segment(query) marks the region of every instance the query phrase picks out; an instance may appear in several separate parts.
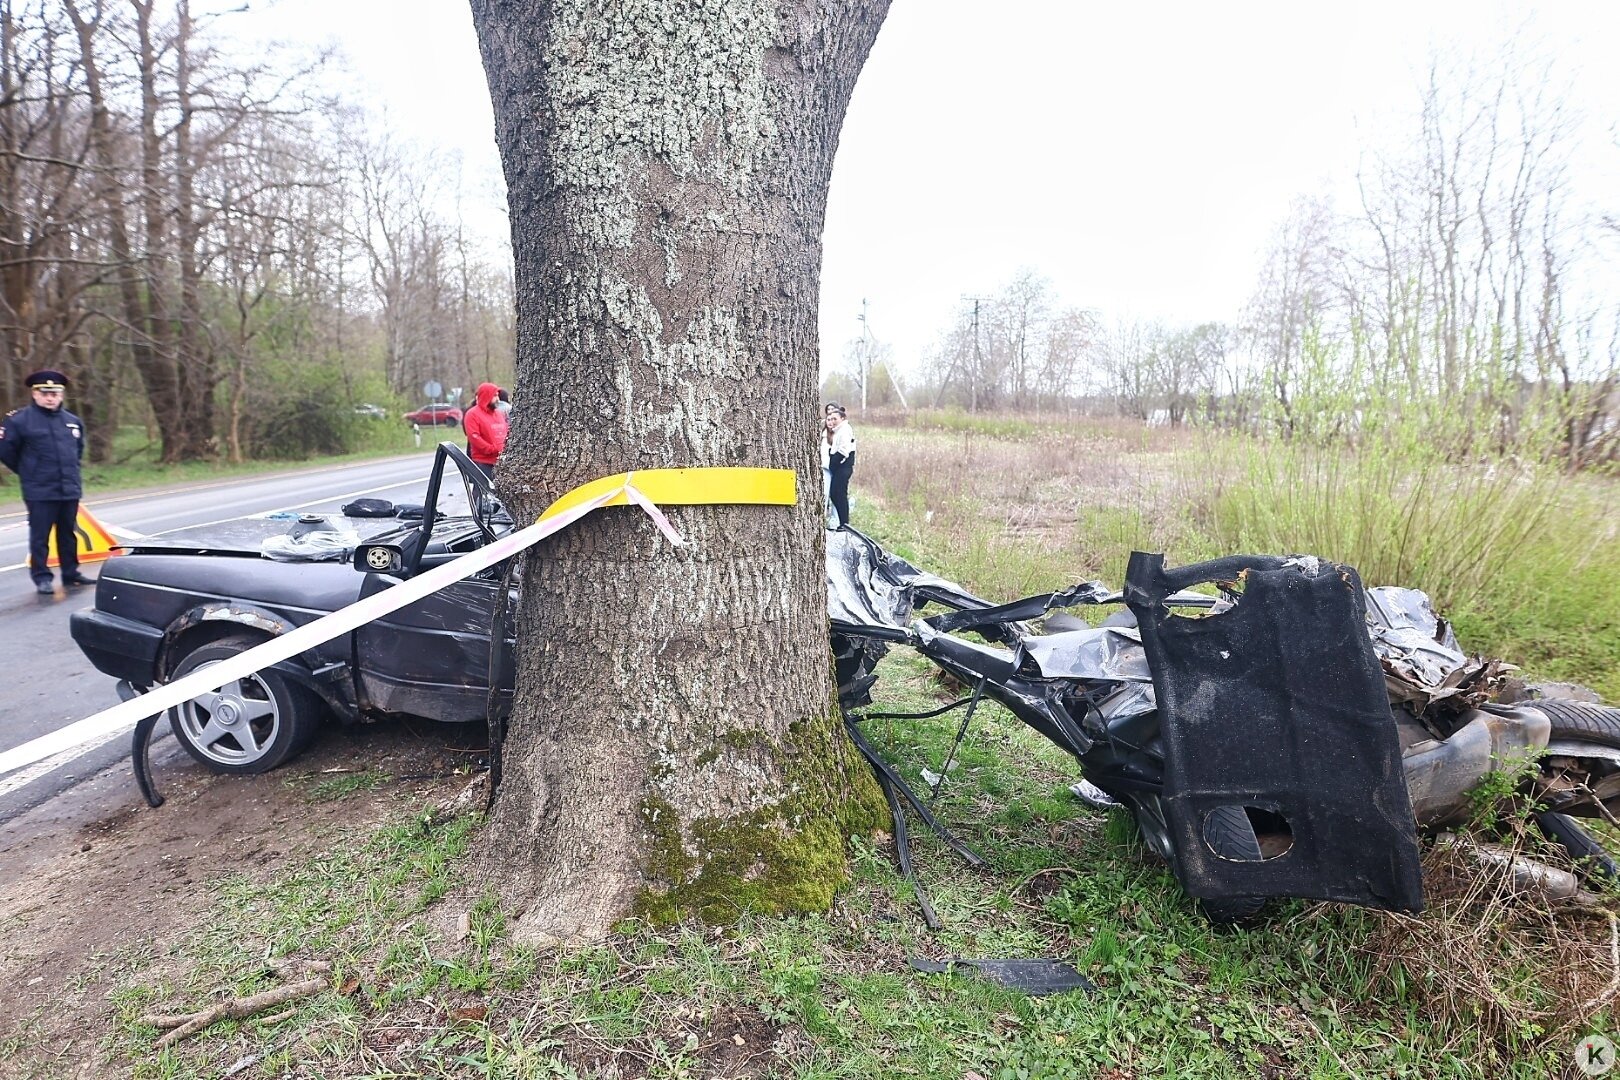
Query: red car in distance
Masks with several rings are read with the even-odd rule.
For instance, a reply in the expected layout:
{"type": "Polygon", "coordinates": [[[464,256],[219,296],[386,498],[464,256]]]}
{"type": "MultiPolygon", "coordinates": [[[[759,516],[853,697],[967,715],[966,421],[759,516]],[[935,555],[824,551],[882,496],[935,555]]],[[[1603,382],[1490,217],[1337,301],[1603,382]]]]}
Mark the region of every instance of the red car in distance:
{"type": "Polygon", "coordinates": [[[436,426],[441,425],[455,427],[461,424],[463,413],[461,409],[448,403],[432,403],[404,415],[405,420],[414,424],[426,426],[436,426]]]}

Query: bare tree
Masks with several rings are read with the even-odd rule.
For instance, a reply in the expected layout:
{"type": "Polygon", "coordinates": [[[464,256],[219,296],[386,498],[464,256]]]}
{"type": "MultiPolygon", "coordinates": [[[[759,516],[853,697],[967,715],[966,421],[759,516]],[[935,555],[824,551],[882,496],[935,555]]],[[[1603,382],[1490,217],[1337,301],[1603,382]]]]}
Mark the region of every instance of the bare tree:
{"type": "Polygon", "coordinates": [[[450,201],[441,164],[369,136],[346,140],[344,112],[317,100],[326,56],[229,56],[211,30],[229,11],[198,15],[187,0],[0,0],[0,334],[5,376],[0,402],[15,403],[23,371],[50,364],[68,372],[98,460],[109,456],[120,421],[142,421],[167,462],[225,452],[235,459],[266,450],[268,429],[299,434],[298,417],[319,409],[327,449],[339,449],[356,386],[382,387],[369,373],[388,362],[400,391],[417,387],[425,370],[451,383],[509,374],[513,298],[507,252],[485,250],[445,208],[450,201]],[[376,214],[379,190],[406,195],[376,214]],[[378,179],[377,163],[399,165],[383,184],[378,179]]]}
{"type": "Polygon", "coordinates": [[[1026,268],[1008,285],[994,306],[992,349],[996,379],[1000,393],[1011,407],[1021,410],[1031,407],[1036,391],[1038,357],[1047,328],[1050,286],[1045,279],[1026,268]]]}
{"type": "Polygon", "coordinates": [[[54,3],[20,4],[0,0],[0,341],[4,342],[0,405],[21,404],[21,376],[31,369],[49,365],[69,370],[75,383],[75,408],[89,421],[91,457],[101,461],[108,453],[114,398],[93,374],[94,358],[86,331],[87,295],[105,281],[115,267],[101,255],[96,218],[88,203],[90,176],[87,115],[82,105],[84,82],[73,29],[54,3]]]}
{"type": "Polygon", "coordinates": [[[477,322],[473,301],[474,273],[461,221],[446,222],[438,208],[447,201],[445,165],[431,155],[419,154],[386,136],[372,138],[362,135],[351,144],[350,153],[359,200],[354,228],[356,245],[364,253],[386,343],[386,368],[389,387],[409,397],[428,382],[467,387],[473,384],[472,325],[477,322]]]}
{"type": "Polygon", "coordinates": [[[1044,401],[1055,408],[1092,392],[1102,363],[1102,333],[1096,313],[1089,310],[1071,307],[1065,309],[1047,325],[1034,390],[1034,406],[1039,413],[1044,401]]]}
{"type": "Polygon", "coordinates": [[[935,384],[931,402],[935,408],[954,398],[971,412],[977,412],[980,406],[981,390],[986,384],[984,337],[982,322],[986,301],[983,297],[965,298],[954,326],[947,331],[931,363],[935,384]]]}
{"type": "MultiPolygon", "coordinates": [[[[1476,447],[1485,424],[1500,449],[1515,444],[1526,411],[1565,411],[1568,451],[1575,457],[1586,426],[1575,418],[1593,385],[1614,369],[1612,353],[1594,367],[1595,354],[1576,359],[1578,327],[1589,325],[1595,312],[1568,312],[1565,301],[1568,264],[1587,245],[1581,231],[1570,227],[1567,157],[1575,129],[1550,66],[1520,57],[1512,45],[1487,61],[1435,57],[1424,74],[1411,143],[1374,160],[1361,172],[1361,216],[1339,224],[1336,246],[1343,254],[1330,291],[1341,299],[1347,319],[1315,319],[1325,340],[1346,342],[1345,357],[1368,363],[1371,393],[1389,409],[1414,408],[1470,421],[1457,437],[1461,453],[1476,447]]],[[[1586,347],[1602,339],[1586,334],[1586,347]]]]}
{"type": "Polygon", "coordinates": [[[1160,402],[1171,425],[1182,425],[1192,414],[1200,395],[1209,395],[1214,373],[1223,362],[1226,349],[1225,328],[1219,324],[1206,323],[1174,332],[1160,332],[1152,343],[1149,353],[1150,377],[1155,399],[1160,402]]]}
{"type": "Polygon", "coordinates": [[[1263,267],[1261,280],[1245,314],[1244,329],[1252,353],[1261,364],[1270,387],[1270,397],[1282,434],[1293,435],[1299,421],[1294,403],[1312,329],[1323,318],[1331,300],[1330,283],[1333,220],[1330,209],[1319,201],[1299,201],[1275,234],[1263,267]]]}
{"type": "Polygon", "coordinates": [[[120,326],[161,434],[164,461],[205,457],[214,451],[218,354],[206,302],[219,236],[213,226],[225,207],[203,197],[223,186],[214,175],[219,169],[251,169],[255,161],[241,151],[299,107],[287,90],[302,72],[272,76],[265,67],[224,63],[203,41],[187,0],[177,0],[172,14],[159,10],[155,0],[132,0],[123,19],[101,1],[63,0],[75,32],[88,109],[88,142],[94,167],[94,212],[116,280],[116,302],[94,310],[120,326]]]}
{"type": "Polygon", "coordinates": [[[1059,307],[1048,281],[1033,271],[1025,269],[995,296],[967,298],[924,366],[924,376],[933,406],[950,403],[975,411],[984,408],[1040,409],[1069,401],[1093,388],[1105,363],[1097,314],[1079,307],[1059,307]]]}
{"type": "Polygon", "coordinates": [[[1119,321],[1105,339],[1104,350],[1108,389],[1120,414],[1144,421],[1148,419],[1153,406],[1152,352],[1155,342],[1162,332],[1162,328],[1137,322],[1119,321]]]}

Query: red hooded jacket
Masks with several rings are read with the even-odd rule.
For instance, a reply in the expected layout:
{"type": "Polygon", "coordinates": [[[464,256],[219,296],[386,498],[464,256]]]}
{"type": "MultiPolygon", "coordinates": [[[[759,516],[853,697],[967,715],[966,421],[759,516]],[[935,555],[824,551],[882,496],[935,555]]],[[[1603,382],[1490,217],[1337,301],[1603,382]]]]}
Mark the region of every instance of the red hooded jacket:
{"type": "Polygon", "coordinates": [[[508,431],[508,416],[494,407],[500,390],[494,383],[485,382],[477,388],[475,406],[466,412],[463,418],[463,426],[467,438],[469,455],[473,461],[481,464],[494,465],[503,450],[508,431]]]}

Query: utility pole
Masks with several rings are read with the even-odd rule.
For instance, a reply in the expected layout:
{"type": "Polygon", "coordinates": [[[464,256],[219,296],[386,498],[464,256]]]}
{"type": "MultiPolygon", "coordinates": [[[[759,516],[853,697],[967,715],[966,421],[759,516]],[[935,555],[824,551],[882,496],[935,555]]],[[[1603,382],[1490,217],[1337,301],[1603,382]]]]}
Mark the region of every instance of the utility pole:
{"type": "MultiPolygon", "coordinates": [[[[862,412],[867,409],[867,392],[872,366],[872,355],[876,342],[870,330],[868,315],[868,301],[863,298],[861,312],[858,318],[862,325],[860,344],[861,398],[862,412]]],[[[903,409],[910,410],[896,374],[891,366],[889,373],[891,384],[903,409]]]]}
{"type": "Polygon", "coordinates": [[[858,364],[860,372],[861,408],[863,414],[868,410],[868,389],[871,371],[871,357],[869,329],[867,319],[868,301],[863,297],[861,313],[858,318],[862,325],[858,364]]]}
{"type": "Polygon", "coordinates": [[[974,365],[970,377],[970,412],[977,413],[978,386],[982,365],[980,350],[979,322],[980,314],[980,298],[974,298],[973,328],[974,365]]]}

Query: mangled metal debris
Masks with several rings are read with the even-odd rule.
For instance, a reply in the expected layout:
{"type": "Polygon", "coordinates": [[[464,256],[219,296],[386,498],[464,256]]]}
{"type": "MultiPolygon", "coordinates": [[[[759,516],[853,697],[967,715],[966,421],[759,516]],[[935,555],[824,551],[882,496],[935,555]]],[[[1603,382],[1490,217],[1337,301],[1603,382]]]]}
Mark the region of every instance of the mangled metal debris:
{"type": "MultiPolygon", "coordinates": [[[[1254,915],[1269,896],[1317,897],[1403,911],[1422,907],[1417,835],[1457,825],[1476,811],[1470,795],[1492,771],[1523,769],[1519,791],[1540,807],[1542,828],[1595,874],[1615,865],[1569,815],[1610,817],[1620,810],[1620,708],[1542,699],[1511,677],[1512,666],[1466,655],[1424,593],[1400,588],[1363,589],[1353,569],[1312,556],[1240,556],[1168,571],[1159,556],[1134,555],[1123,594],[1098,581],[997,605],[888,553],[869,538],[848,529],[828,534],[827,568],[832,647],[846,723],[890,795],[903,871],[910,873],[900,798],[925,809],[859,730],[864,719],[902,714],[868,712],[877,661],[895,644],[915,648],[970,691],[927,716],[963,708],[958,743],[982,700],[993,700],[1075,758],[1083,777],[1076,789],[1093,806],[1119,805],[1132,814],[1142,836],[1213,919],[1234,920],[1254,915]],[[1128,602],[1093,628],[1068,609],[1128,602]]],[[[929,925],[938,925],[923,895],[929,925]]]]}
{"type": "Polygon", "coordinates": [[[1126,681],[1147,683],[1152,681],[1138,631],[1124,627],[1101,627],[1096,629],[1074,630],[1033,638],[1026,645],[1026,651],[1043,677],[1126,681]]]}
{"type": "Polygon", "coordinates": [[[1508,685],[1508,674],[1517,669],[1498,660],[1470,658],[1462,651],[1449,624],[1437,616],[1428,597],[1419,590],[1389,586],[1367,590],[1367,626],[1381,663],[1391,703],[1411,704],[1419,714],[1444,702],[1444,711],[1463,712],[1495,699],[1508,685]]]}
{"type": "Polygon", "coordinates": [[[1511,892],[1534,894],[1547,901],[1568,901],[1590,906],[1599,899],[1596,895],[1582,889],[1576,874],[1551,866],[1504,845],[1478,842],[1468,837],[1452,833],[1442,833],[1435,838],[1438,845],[1456,850],[1487,872],[1498,874],[1511,892]]]}

